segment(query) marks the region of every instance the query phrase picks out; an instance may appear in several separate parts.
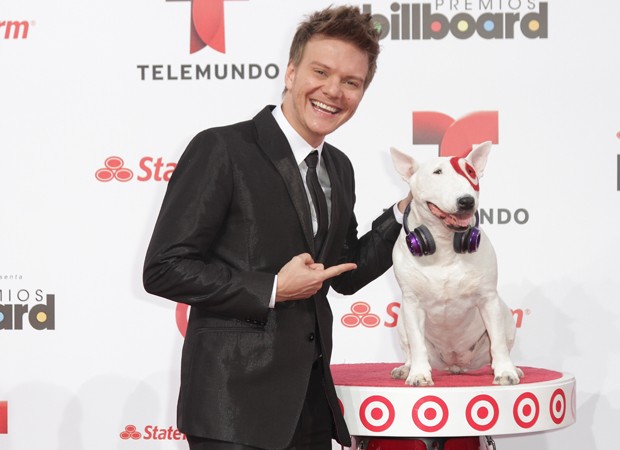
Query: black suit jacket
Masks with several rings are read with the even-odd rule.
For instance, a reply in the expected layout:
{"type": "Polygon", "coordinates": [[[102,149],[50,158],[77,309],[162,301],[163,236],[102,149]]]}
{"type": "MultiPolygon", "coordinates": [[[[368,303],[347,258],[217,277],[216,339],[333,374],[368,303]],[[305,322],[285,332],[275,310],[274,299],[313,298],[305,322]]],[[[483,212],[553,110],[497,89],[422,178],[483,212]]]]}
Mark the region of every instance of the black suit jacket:
{"type": "Polygon", "coordinates": [[[144,269],[144,286],[149,293],[192,305],[183,349],[178,416],[178,428],[187,434],[266,448],[283,448],[290,442],[300,414],[315,354],[315,344],[320,341],[326,377],[326,392],[334,419],[334,438],[349,446],[349,435],[339,407],[329,368],[332,345],[332,313],[326,297],[329,286],[344,294],[353,293],[386,271],[391,265],[391,250],[400,230],[391,210],[386,210],[373,224],[371,231],[359,239],[353,210],[355,201],[353,167],[344,153],[326,143],[323,152],[332,187],[330,228],[321,255],[314,256],[328,267],[341,262],[357,262],[358,268],[326,283],[321,291],[307,300],[277,303],[274,310],[268,307],[274,284],[274,276],[293,256],[306,252],[314,254],[310,207],[299,170],[287,140],[271,114],[272,107],[266,107],[253,120],[201,132],[193,139],[180,159],[170,181],[147,253],[144,269]]]}

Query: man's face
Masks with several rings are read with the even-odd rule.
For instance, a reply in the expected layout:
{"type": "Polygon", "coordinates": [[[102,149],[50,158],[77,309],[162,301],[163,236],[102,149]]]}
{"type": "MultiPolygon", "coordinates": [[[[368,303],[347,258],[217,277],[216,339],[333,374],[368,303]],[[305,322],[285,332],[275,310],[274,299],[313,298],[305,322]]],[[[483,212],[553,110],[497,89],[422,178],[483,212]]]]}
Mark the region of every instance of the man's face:
{"type": "Polygon", "coordinates": [[[353,116],[364,94],[364,82],[368,72],[368,57],[366,53],[350,43],[341,40],[319,36],[315,36],[307,42],[301,60],[296,67],[290,62],[287,68],[285,78],[286,91],[282,106],[284,114],[295,130],[312,146],[317,146],[329,133],[333,132],[353,116]]]}

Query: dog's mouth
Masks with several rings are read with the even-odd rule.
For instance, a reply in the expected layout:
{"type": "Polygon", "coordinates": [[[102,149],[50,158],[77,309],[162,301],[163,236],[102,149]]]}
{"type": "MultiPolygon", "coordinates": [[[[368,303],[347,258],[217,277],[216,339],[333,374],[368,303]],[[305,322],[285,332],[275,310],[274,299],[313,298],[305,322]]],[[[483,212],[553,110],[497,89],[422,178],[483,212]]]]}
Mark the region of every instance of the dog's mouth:
{"type": "Polygon", "coordinates": [[[445,212],[431,202],[426,202],[432,214],[442,221],[445,226],[450,229],[458,232],[467,230],[475,213],[475,211],[454,214],[445,212]]]}

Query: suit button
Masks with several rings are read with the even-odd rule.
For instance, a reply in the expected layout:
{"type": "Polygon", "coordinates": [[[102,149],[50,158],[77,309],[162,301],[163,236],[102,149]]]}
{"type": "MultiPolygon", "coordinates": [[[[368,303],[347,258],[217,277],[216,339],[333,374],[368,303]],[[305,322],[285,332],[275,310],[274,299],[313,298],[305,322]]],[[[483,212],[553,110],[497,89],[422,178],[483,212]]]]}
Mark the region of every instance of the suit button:
{"type": "Polygon", "coordinates": [[[314,333],[310,333],[308,337],[308,339],[310,342],[314,341],[315,337],[315,334],[314,333]]]}

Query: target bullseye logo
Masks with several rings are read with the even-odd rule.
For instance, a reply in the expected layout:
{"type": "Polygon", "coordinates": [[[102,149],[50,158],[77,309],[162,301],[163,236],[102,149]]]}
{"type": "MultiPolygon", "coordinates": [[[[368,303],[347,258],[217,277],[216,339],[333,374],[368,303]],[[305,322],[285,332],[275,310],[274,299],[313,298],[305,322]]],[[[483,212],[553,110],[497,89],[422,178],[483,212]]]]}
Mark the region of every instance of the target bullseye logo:
{"type": "Polygon", "coordinates": [[[393,404],[386,398],[382,396],[376,395],[367,398],[361,405],[359,411],[360,420],[367,429],[374,432],[381,432],[386,430],[393,424],[395,417],[395,410],[393,404]]]}
{"type": "Polygon", "coordinates": [[[466,159],[454,157],[449,160],[451,164],[457,173],[467,179],[467,180],[475,191],[479,191],[479,182],[476,171],[470,163],[466,159]]]}
{"type": "Polygon", "coordinates": [[[102,182],[108,182],[114,179],[123,182],[127,182],[133,178],[133,171],[124,167],[124,161],[122,158],[115,156],[111,156],[106,159],[104,163],[104,167],[97,170],[95,174],[96,178],[102,182]]]}
{"type": "Polygon", "coordinates": [[[361,324],[368,328],[373,328],[379,325],[381,321],[378,315],[370,313],[370,305],[365,302],[356,302],[351,307],[351,313],[346,314],[342,317],[341,322],[345,327],[352,328],[361,324]]]}
{"type": "Polygon", "coordinates": [[[486,431],[492,428],[497,422],[499,415],[499,407],[495,399],[488,395],[478,395],[469,402],[466,409],[466,418],[469,425],[477,431],[486,431]]]}
{"type": "Polygon", "coordinates": [[[436,396],[425,396],[418,400],[414,405],[412,412],[412,418],[415,425],[421,430],[427,432],[435,432],[444,427],[448,420],[449,412],[447,405],[442,399],[436,396]]]}
{"type": "Polygon", "coordinates": [[[558,388],[551,397],[550,403],[549,405],[551,418],[556,425],[562,423],[565,417],[567,407],[566,402],[566,398],[564,393],[562,389],[558,388]]]}
{"type": "Polygon", "coordinates": [[[530,428],[535,425],[538,419],[540,411],[539,402],[536,396],[530,392],[526,392],[518,397],[514,404],[513,411],[513,415],[516,422],[521,428],[530,428]]]}

